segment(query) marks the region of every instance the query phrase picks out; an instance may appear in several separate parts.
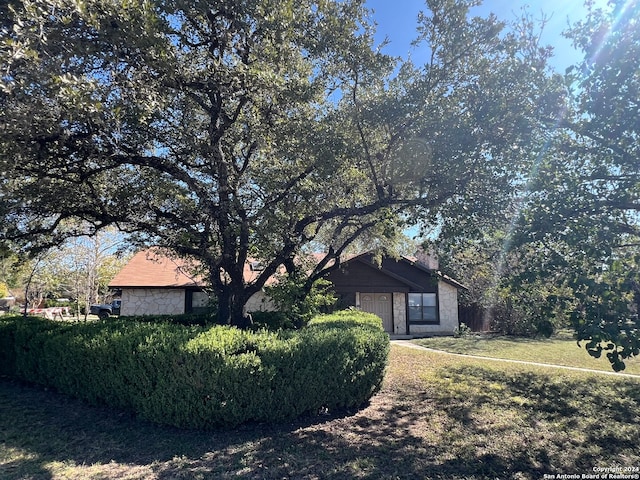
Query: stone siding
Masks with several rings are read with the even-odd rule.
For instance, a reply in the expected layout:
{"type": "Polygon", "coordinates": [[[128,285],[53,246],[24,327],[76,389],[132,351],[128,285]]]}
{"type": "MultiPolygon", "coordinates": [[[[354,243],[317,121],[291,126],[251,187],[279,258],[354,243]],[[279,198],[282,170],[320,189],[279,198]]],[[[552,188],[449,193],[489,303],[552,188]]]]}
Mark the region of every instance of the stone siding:
{"type": "Polygon", "coordinates": [[[457,288],[441,280],[438,285],[439,304],[440,324],[452,332],[459,326],[458,321],[458,292],[457,288]]]}
{"type": "Polygon", "coordinates": [[[121,316],[183,314],[185,311],[185,289],[179,289],[138,288],[133,289],[123,288],[121,299],[122,297],[121,316]]]}
{"type": "Polygon", "coordinates": [[[407,334],[407,323],[406,294],[401,292],[393,292],[393,311],[394,335],[403,335],[407,334]]]}
{"type": "Polygon", "coordinates": [[[262,291],[260,291],[251,296],[245,306],[245,313],[250,313],[256,311],[273,311],[277,310],[275,305],[271,299],[262,291]]]}

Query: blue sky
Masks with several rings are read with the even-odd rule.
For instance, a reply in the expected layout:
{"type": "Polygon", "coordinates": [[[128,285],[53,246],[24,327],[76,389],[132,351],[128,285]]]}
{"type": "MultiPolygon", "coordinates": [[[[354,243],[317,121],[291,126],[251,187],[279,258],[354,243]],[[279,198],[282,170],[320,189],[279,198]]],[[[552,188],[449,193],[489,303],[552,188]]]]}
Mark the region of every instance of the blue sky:
{"type": "MultiPolygon", "coordinates": [[[[543,32],[542,43],[554,46],[555,58],[552,63],[557,70],[564,72],[565,68],[579,60],[579,54],[572,47],[569,41],[561,37],[561,32],[566,29],[569,21],[574,22],[584,16],[586,10],[584,6],[584,0],[485,0],[483,5],[472,10],[473,14],[485,16],[490,12],[495,13],[500,19],[509,21],[517,18],[523,6],[528,5],[528,10],[536,19],[541,17],[541,11],[550,18],[543,32]]],[[[415,31],[417,15],[420,10],[426,10],[424,0],[367,0],[366,5],[374,11],[374,19],[378,25],[376,39],[379,43],[387,36],[390,43],[383,52],[405,58],[410,54],[412,59],[418,63],[427,55],[412,49],[410,43],[416,36],[415,31]]],[[[607,0],[595,0],[595,6],[606,6],[607,0]]]]}

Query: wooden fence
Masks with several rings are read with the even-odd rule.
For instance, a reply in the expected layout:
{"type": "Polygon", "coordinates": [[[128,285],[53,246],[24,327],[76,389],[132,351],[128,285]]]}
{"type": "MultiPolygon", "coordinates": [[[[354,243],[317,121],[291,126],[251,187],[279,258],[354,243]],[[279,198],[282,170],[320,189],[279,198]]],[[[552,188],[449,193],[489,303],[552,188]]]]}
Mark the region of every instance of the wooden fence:
{"type": "Polygon", "coordinates": [[[491,330],[491,324],[490,320],[486,314],[486,310],[482,307],[474,304],[475,305],[463,305],[459,306],[459,324],[465,323],[473,332],[487,332],[491,330]]]}

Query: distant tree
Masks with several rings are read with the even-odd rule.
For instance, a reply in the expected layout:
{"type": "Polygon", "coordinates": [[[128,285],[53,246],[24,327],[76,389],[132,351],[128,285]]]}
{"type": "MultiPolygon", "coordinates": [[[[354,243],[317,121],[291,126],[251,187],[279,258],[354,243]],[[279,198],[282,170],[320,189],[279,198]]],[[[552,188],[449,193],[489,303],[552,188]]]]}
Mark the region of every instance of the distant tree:
{"type": "Polygon", "coordinates": [[[475,316],[474,320],[495,331],[510,335],[529,336],[550,336],[557,328],[570,327],[569,313],[573,298],[572,293],[563,276],[545,269],[545,265],[550,259],[543,246],[526,244],[515,248],[511,245],[509,233],[500,230],[497,225],[487,229],[481,237],[455,236],[440,239],[437,244],[441,269],[463,283],[467,289],[460,296],[461,310],[475,316]]]}
{"type": "Polygon", "coordinates": [[[65,290],[64,281],[64,276],[61,272],[58,252],[57,248],[52,250],[39,252],[35,257],[26,259],[21,262],[20,267],[24,273],[22,288],[24,293],[25,303],[25,308],[38,308],[44,306],[45,299],[50,298],[58,298],[61,292],[65,290]]]}
{"type": "Polygon", "coordinates": [[[7,288],[11,290],[16,288],[18,285],[20,276],[22,272],[18,266],[18,260],[16,256],[8,251],[0,255],[0,282],[6,285],[7,288]]]}
{"type": "Polygon", "coordinates": [[[16,0],[2,8],[0,58],[3,68],[0,78],[0,208],[2,236],[34,251],[115,225],[142,244],[154,244],[201,261],[216,296],[220,321],[241,324],[245,302],[283,265],[293,272],[295,258],[321,240],[327,256],[311,270],[306,289],[331,268],[338,268],[341,254],[359,239],[393,239],[407,222],[437,223],[467,216],[477,219],[493,214],[526,167],[527,145],[557,104],[555,79],[550,79],[545,64],[552,51],[540,47],[528,26],[510,34],[496,18],[471,18],[468,11],[474,0],[429,0],[419,20],[417,44],[431,52],[426,65],[401,64],[382,54],[373,46],[373,29],[361,0],[243,0],[208,2],[188,0],[16,0]],[[244,281],[243,266],[250,257],[262,262],[265,268],[251,284],[244,281]]]}
{"type": "Polygon", "coordinates": [[[103,302],[110,294],[108,287],[110,281],[124,265],[128,259],[128,255],[119,253],[123,246],[123,236],[113,228],[101,230],[91,237],[84,237],[72,239],[65,243],[59,257],[64,269],[68,288],[76,302],[76,310],[78,317],[83,310],[86,320],[90,304],[103,302]]]}

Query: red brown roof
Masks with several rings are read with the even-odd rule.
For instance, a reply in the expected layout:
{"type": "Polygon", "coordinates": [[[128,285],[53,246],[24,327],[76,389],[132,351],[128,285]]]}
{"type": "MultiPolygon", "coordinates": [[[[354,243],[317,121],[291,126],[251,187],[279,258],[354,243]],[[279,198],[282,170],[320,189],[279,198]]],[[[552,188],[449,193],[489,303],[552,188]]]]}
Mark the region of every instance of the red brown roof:
{"type": "Polygon", "coordinates": [[[173,287],[177,288],[202,285],[202,279],[191,276],[185,261],[179,258],[171,258],[154,249],[137,252],[117,275],[112,279],[109,285],[112,288],[135,287],[173,287]]]}
{"type": "MultiPolygon", "coordinates": [[[[190,273],[189,263],[182,258],[168,256],[156,249],[150,249],[136,253],[117,275],[109,283],[109,288],[130,288],[134,287],[169,288],[202,287],[208,283],[204,277],[194,276],[190,273]]],[[[262,273],[251,266],[253,262],[247,262],[244,267],[244,282],[251,283],[262,273]]],[[[275,277],[270,277],[265,284],[269,285],[275,282],[275,277]]],[[[196,260],[190,266],[198,266],[196,260]]]]}

